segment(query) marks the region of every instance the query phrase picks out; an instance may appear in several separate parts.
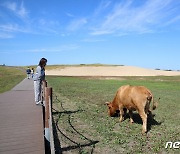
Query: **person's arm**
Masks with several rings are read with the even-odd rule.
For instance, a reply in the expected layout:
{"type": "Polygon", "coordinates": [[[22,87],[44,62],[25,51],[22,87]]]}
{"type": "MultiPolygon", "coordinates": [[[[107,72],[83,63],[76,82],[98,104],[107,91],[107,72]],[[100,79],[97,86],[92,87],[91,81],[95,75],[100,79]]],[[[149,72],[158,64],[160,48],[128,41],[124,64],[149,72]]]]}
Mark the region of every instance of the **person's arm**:
{"type": "Polygon", "coordinates": [[[39,65],[36,70],[37,79],[40,80],[41,80],[41,67],[39,65]]]}
{"type": "Polygon", "coordinates": [[[42,69],[41,72],[41,79],[42,81],[45,80],[45,69],[42,69]]]}

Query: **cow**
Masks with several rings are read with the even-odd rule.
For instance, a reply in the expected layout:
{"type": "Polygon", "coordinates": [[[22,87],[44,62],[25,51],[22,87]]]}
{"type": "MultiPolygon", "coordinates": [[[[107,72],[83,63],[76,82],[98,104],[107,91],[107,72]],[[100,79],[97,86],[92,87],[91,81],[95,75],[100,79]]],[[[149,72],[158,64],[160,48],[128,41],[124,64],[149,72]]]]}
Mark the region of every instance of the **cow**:
{"type": "Polygon", "coordinates": [[[134,122],[132,116],[134,110],[138,111],[143,123],[142,130],[142,134],[146,134],[147,130],[147,117],[148,113],[151,117],[152,115],[150,107],[150,103],[152,100],[152,107],[153,111],[157,106],[157,102],[154,102],[153,97],[153,96],[150,90],[143,86],[137,86],[125,85],[123,86],[122,86],[118,89],[114,98],[112,102],[108,102],[104,103],[108,106],[108,112],[109,116],[115,116],[113,115],[117,112],[115,111],[120,111],[120,121],[121,123],[124,119],[124,109],[125,109],[129,110],[130,122],[132,123],[134,122]]]}

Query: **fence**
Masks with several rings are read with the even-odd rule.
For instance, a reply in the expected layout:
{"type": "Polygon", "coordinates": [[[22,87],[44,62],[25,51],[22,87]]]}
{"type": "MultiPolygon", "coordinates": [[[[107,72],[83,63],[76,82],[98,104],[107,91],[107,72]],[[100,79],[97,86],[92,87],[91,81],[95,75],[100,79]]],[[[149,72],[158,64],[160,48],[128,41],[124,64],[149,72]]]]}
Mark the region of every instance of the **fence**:
{"type": "Polygon", "coordinates": [[[42,86],[43,84],[42,89],[42,98],[44,106],[43,107],[43,115],[44,119],[43,117],[44,123],[44,133],[45,143],[46,153],[48,153],[55,154],[54,141],[53,131],[52,124],[52,89],[51,87],[47,87],[47,82],[45,81],[43,81],[42,86]]]}

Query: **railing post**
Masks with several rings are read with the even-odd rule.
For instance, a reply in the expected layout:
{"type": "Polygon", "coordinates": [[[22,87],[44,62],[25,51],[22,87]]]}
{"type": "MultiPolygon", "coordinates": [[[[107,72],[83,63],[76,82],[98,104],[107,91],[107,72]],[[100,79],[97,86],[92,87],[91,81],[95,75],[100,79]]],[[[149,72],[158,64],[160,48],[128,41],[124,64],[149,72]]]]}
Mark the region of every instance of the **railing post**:
{"type": "Polygon", "coordinates": [[[49,103],[51,103],[50,100],[51,99],[52,99],[52,88],[46,87],[45,88],[45,136],[48,141],[50,141],[49,130],[49,122],[50,114],[49,116],[50,112],[48,111],[50,111],[49,107],[50,107],[49,103]],[[50,96],[50,99],[49,98],[50,96]]]}
{"type": "Polygon", "coordinates": [[[52,115],[52,88],[50,88],[49,104],[49,127],[50,133],[49,131],[50,140],[50,144],[51,154],[55,154],[54,139],[53,131],[52,120],[53,122],[52,118],[53,120],[52,115]]]}
{"type": "Polygon", "coordinates": [[[45,87],[45,105],[44,103],[45,107],[45,136],[48,141],[50,141],[49,130],[49,101],[50,89],[47,87],[45,87]]]}
{"type": "Polygon", "coordinates": [[[42,93],[42,101],[46,100],[45,99],[45,87],[47,87],[47,81],[45,79],[42,83],[42,90],[43,88],[42,93]]]}
{"type": "Polygon", "coordinates": [[[51,154],[55,154],[54,147],[54,139],[53,135],[52,120],[52,89],[51,87],[47,87],[47,82],[43,82],[43,87],[44,91],[43,96],[44,94],[44,108],[43,106],[44,110],[44,131],[45,141],[45,145],[47,149],[46,149],[48,152],[48,154],[51,150],[51,154]]]}

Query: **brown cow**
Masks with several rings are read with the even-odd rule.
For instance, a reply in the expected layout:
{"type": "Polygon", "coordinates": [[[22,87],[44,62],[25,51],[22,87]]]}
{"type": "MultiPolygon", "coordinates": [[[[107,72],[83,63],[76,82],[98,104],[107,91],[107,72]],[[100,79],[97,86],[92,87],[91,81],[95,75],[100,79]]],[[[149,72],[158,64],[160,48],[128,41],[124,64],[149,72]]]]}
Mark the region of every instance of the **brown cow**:
{"type": "Polygon", "coordinates": [[[125,85],[123,86],[122,86],[118,89],[116,94],[115,97],[112,102],[106,102],[107,105],[109,109],[108,108],[108,112],[109,116],[113,116],[116,112],[118,109],[120,112],[120,121],[121,123],[124,119],[123,114],[124,116],[124,112],[123,109],[125,108],[129,110],[130,122],[133,123],[132,115],[132,111],[134,110],[138,111],[139,114],[142,119],[143,123],[142,129],[142,133],[145,134],[147,131],[147,116],[148,112],[151,116],[150,103],[152,99],[153,106],[152,107],[153,111],[155,109],[157,105],[153,100],[153,96],[150,90],[143,86],[135,86],[125,85]]]}

